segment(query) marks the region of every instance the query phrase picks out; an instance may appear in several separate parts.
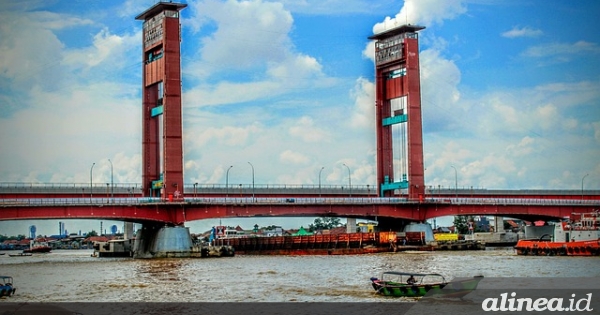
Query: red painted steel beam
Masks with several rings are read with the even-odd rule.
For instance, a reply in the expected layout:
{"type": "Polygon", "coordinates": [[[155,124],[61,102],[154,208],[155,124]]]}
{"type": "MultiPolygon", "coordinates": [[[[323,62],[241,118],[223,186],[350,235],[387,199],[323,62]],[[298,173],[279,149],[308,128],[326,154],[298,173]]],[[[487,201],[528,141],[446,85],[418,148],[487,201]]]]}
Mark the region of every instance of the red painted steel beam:
{"type": "Polygon", "coordinates": [[[417,203],[382,204],[312,204],[308,205],[296,204],[268,204],[252,203],[236,205],[232,204],[195,204],[172,202],[174,203],[151,203],[139,205],[95,205],[45,206],[27,205],[5,205],[0,207],[0,220],[41,219],[111,219],[135,222],[154,221],[177,225],[190,221],[214,218],[241,217],[263,217],[267,216],[276,217],[328,216],[343,217],[382,217],[399,218],[414,221],[423,221],[437,217],[461,215],[495,215],[519,218],[561,218],[568,217],[574,212],[589,212],[597,208],[589,205],[534,205],[512,204],[469,204],[417,203]]]}

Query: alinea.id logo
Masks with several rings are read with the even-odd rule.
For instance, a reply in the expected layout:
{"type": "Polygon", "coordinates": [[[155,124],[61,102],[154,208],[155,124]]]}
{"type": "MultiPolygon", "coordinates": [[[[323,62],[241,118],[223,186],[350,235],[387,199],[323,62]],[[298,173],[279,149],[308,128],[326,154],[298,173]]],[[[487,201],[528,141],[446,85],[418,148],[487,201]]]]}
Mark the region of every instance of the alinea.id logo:
{"type": "Polygon", "coordinates": [[[561,297],[546,298],[542,297],[538,298],[532,298],[522,297],[517,298],[515,292],[512,292],[509,299],[509,293],[502,293],[499,298],[487,298],[482,302],[481,306],[484,311],[499,311],[503,312],[508,311],[568,311],[594,311],[591,307],[592,293],[584,294],[586,296],[578,299],[575,294],[571,294],[570,298],[565,299],[561,297]]]}

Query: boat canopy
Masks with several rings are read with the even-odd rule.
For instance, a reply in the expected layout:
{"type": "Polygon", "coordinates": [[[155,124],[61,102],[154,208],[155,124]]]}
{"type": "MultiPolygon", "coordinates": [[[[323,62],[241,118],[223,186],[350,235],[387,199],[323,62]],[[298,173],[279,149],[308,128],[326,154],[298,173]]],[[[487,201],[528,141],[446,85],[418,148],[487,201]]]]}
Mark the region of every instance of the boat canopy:
{"type": "Polygon", "coordinates": [[[387,271],[389,272],[384,272],[383,275],[388,275],[407,276],[423,277],[428,276],[436,276],[444,278],[443,275],[435,273],[424,274],[416,273],[401,272],[395,271],[387,271]]]}

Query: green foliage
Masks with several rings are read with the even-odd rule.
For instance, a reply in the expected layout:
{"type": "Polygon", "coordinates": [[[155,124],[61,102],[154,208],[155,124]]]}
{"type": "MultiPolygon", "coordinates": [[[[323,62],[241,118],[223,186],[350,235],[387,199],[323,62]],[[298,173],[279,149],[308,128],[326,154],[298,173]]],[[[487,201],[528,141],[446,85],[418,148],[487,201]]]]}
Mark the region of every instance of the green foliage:
{"type": "Polygon", "coordinates": [[[343,226],[342,225],[339,218],[335,217],[328,217],[324,218],[315,218],[314,223],[309,225],[309,231],[311,232],[315,232],[321,230],[326,230],[341,226],[343,226]]]}
{"type": "Polygon", "coordinates": [[[453,223],[458,234],[466,234],[469,232],[468,227],[468,223],[469,217],[465,216],[454,216],[454,220],[453,223]]]}

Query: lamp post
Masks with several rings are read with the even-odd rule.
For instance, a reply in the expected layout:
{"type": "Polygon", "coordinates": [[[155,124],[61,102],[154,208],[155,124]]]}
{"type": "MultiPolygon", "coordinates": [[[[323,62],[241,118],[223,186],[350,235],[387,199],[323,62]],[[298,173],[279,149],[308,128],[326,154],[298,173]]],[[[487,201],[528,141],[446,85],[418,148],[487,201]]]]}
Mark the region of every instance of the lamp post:
{"type": "Polygon", "coordinates": [[[198,184],[197,182],[195,183],[194,184],[194,198],[196,198],[197,188],[196,188],[198,184]]]}
{"type": "Polygon", "coordinates": [[[350,168],[344,163],[343,165],[348,169],[349,179],[349,197],[351,197],[351,175],[350,168]]]}
{"type": "Polygon", "coordinates": [[[254,203],[255,193],[254,176],[254,168],[252,164],[253,163],[248,162],[249,166],[250,165],[252,169],[252,199],[254,203]]]}
{"type": "Polygon", "coordinates": [[[226,175],[226,199],[228,196],[228,178],[230,169],[234,166],[231,165],[227,170],[226,175]]]}
{"type": "Polygon", "coordinates": [[[584,196],[584,180],[589,174],[589,173],[587,174],[582,177],[581,188],[581,198],[583,202],[584,196]]]}
{"type": "Polygon", "coordinates": [[[113,164],[111,160],[109,158],[108,160],[111,166],[111,181],[110,183],[111,199],[114,199],[114,192],[113,175],[113,164]]]}
{"type": "Polygon", "coordinates": [[[321,191],[321,174],[324,168],[325,167],[321,167],[320,171],[319,172],[319,196],[320,198],[322,194],[321,191]]]}
{"type": "Polygon", "coordinates": [[[455,166],[451,165],[451,166],[455,171],[455,196],[457,199],[457,168],[456,170],[455,166]]]}
{"type": "Polygon", "coordinates": [[[90,172],[90,203],[92,202],[93,192],[93,170],[95,163],[96,162],[94,162],[91,167],[90,172]]]}

